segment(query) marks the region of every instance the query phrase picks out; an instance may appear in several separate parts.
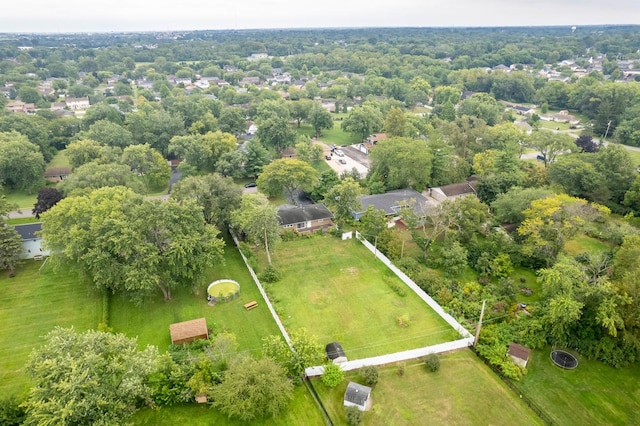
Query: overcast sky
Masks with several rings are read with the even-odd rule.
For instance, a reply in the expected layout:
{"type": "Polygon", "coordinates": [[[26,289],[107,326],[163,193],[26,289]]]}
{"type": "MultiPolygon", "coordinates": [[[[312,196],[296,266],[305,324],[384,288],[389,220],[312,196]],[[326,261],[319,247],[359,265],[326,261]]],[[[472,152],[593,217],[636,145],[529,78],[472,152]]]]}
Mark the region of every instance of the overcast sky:
{"type": "Polygon", "coordinates": [[[579,25],[608,24],[640,24],[640,0],[378,0],[178,0],[2,0],[0,11],[0,32],[87,32],[216,29],[331,27],[474,26],[579,25]]]}

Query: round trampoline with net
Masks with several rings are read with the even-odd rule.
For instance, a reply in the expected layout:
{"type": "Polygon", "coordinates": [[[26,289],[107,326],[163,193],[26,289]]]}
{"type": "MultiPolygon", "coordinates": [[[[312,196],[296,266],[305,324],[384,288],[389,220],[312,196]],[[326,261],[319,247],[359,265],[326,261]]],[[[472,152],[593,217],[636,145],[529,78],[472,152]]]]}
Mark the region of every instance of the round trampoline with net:
{"type": "Polygon", "coordinates": [[[553,350],[550,355],[552,362],[559,367],[566,369],[575,369],[578,365],[578,361],[576,357],[570,353],[566,351],[562,350],[553,350]]]}

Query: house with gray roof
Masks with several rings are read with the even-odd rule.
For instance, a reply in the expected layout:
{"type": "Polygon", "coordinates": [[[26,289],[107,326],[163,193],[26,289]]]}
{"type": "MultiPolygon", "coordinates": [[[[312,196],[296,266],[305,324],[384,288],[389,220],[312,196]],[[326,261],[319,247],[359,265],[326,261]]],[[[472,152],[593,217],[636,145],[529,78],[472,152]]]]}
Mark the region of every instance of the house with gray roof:
{"type": "Polygon", "coordinates": [[[49,250],[43,249],[42,244],[42,238],[36,234],[42,229],[42,223],[28,223],[30,224],[16,225],[15,229],[21,237],[23,242],[23,251],[20,258],[29,259],[40,258],[49,254],[49,250]]]}
{"type": "Polygon", "coordinates": [[[476,196],[476,191],[477,181],[473,180],[469,180],[464,182],[431,188],[428,190],[429,196],[441,202],[447,200],[453,200],[457,198],[460,198],[471,195],[476,196]]]}
{"type": "Polygon", "coordinates": [[[323,204],[314,204],[298,206],[285,204],[278,207],[277,213],[282,230],[293,230],[299,233],[310,233],[315,232],[321,229],[325,231],[333,227],[334,225],[332,220],[334,216],[323,204]]]}
{"type": "Polygon", "coordinates": [[[430,209],[434,207],[433,203],[420,193],[412,189],[400,189],[381,194],[363,196],[357,197],[362,208],[358,211],[352,214],[355,220],[359,220],[366,211],[372,205],[375,209],[384,211],[386,216],[397,217],[401,209],[413,205],[414,213],[422,218],[430,209]]]}
{"type": "Polygon", "coordinates": [[[344,397],[344,406],[348,407],[352,406],[357,408],[361,411],[366,411],[370,410],[372,405],[371,392],[372,388],[353,382],[349,382],[344,397]]]}

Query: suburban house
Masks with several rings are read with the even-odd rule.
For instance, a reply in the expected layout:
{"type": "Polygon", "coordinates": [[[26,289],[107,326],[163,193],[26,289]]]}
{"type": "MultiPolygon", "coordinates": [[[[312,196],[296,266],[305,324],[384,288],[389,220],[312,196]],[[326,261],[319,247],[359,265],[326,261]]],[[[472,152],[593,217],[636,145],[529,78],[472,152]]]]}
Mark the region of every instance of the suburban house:
{"type": "Polygon", "coordinates": [[[370,410],[372,405],[371,392],[371,388],[354,382],[349,382],[344,397],[344,406],[348,407],[352,406],[357,408],[361,411],[366,411],[370,410]]]}
{"type": "Polygon", "coordinates": [[[464,197],[470,195],[476,195],[476,188],[477,184],[476,181],[466,181],[462,183],[452,184],[428,189],[428,195],[436,200],[441,202],[447,200],[451,200],[464,197]]]}
{"type": "Polygon", "coordinates": [[[326,345],[325,349],[328,359],[335,364],[343,363],[348,361],[343,349],[339,342],[333,342],[326,345]]]}
{"type": "Polygon", "coordinates": [[[510,356],[514,363],[525,369],[531,354],[531,349],[528,348],[516,343],[511,342],[508,349],[507,355],[510,356]]]}
{"type": "Polygon", "coordinates": [[[333,214],[322,204],[314,204],[301,206],[285,205],[278,206],[277,214],[279,218],[280,224],[282,230],[292,229],[299,233],[311,233],[321,229],[325,231],[333,227],[333,214]]]}
{"type": "Polygon", "coordinates": [[[50,182],[56,183],[61,181],[69,175],[72,171],[70,167],[58,167],[54,168],[47,168],[45,171],[45,179],[50,182]]]}
{"type": "Polygon", "coordinates": [[[85,97],[81,98],[66,98],[65,102],[67,107],[71,110],[85,110],[89,108],[90,106],[90,102],[88,97],[85,97]]]}
{"type": "Polygon", "coordinates": [[[507,107],[511,109],[518,114],[523,115],[532,115],[536,113],[535,109],[530,107],[519,105],[508,105],[507,107]]]}
{"type": "Polygon", "coordinates": [[[386,216],[392,216],[390,224],[398,219],[400,210],[413,204],[414,212],[420,217],[424,216],[429,209],[433,207],[433,203],[428,200],[424,195],[412,189],[402,189],[388,192],[384,194],[369,195],[357,197],[362,207],[360,211],[351,213],[355,220],[359,220],[366,211],[370,205],[376,209],[384,211],[386,216]]]}
{"type": "Polygon", "coordinates": [[[198,339],[208,339],[209,336],[205,317],[197,319],[176,323],[170,325],[170,333],[172,344],[179,344],[188,343],[198,339]]]}
{"type": "Polygon", "coordinates": [[[17,100],[16,101],[8,102],[5,108],[14,113],[20,113],[29,114],[35,112],[35,104],[31,103],[27,103],[17,100]]]}
{"type": "Polygon", "coordinates": [[[41,230],[42,223],[29,223],[31,224],[16,225],[14,228],[20,235],[23,241],[23,251],[20,258],[27,259],[38,259],[49,254],[49,251],[42,248],[42,238],[35,234],[41,230]]]}
{"type": "Polygon", "coordinates": [[[357,149],[365,154],[369,154],[372,148],[380,141],[387,139],[387,136],[384,132],[379,134],[372,134],[361,143],[356,145],[357,149]]]}
{"type": "Polygon", "coordinates": [[[266,53],[253,53],[246,59],[249,61],[258,61],[264,59],[268,59],[268,54],[266,53]]]}

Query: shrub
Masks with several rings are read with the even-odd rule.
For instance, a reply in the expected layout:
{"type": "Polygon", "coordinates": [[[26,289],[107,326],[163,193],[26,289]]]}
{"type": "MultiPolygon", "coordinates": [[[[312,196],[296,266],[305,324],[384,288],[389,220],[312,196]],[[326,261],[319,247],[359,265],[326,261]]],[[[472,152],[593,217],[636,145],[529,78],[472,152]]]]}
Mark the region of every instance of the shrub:
{"type": "Polygon", "coordinates": [[[388,276],[383,276],[384,281],[397,295],[401,297],[405,297],[407,293],[407,291],[406,287],[404,283],[400,284],[395,280],[395,278],[388,276]]]}
{"type": "Polygon", "coordinates": [[[324,384],[329,387],[333,388],[340,384],[344,379],[344,373],[337,364],[330,363],[324,366],[324,372],[321,379],[324,384]]]}
{"type": "Polygon", "coordinates": [[[362,421],[363,416],[363,412],[358,409],[358,408],[351,406],[345,408],[346,416],[346,421],[349,426],[359,426],[362,421]]]}
{"type": "Polygon", "coordinates": [[[0,425],[15,426],[23,424],[23,423],[26,418],[26,413],[24,407],[21,406],[21,401],[15,397],[10,397],[6,398],[0,398],[0,425]]]}
{"type": "Polygon", "coordinates": [[[428,354],[424,359],[425,364],[429,371],[433,372],[437,372],[439,370],[440,366],[440,362],[439,358],[437,354],[428,354]]]}
{"type": "Polygon", "coordinates": [[[361,369],[361,373],[365,382],[368,386],[372,386],[378,383],[379,374],[377,366],[372,365],[370,366],[366,366],[361,369]]]}
{"type": "Polygon", "coordinates": [[[403,362],[401,362],[397,364],[397,374],[401,377],[403,377],[405,373],[406,368],[406,364],[403,362]]]}
{"type": "Polygon", "coordinates": [[[260,276],[260,280],[265,282],[268,283],[272,283],[280,281],[281,277],[281,272],[277,269],[271,265],[268,265],[260,276]]]}
{"type": "Polygon", "coordinates": [[[411,325],[411,323],[410,316],[407,314],[403,314],[397,318],[397,324],[401,327],[407,327],[411,325]]]}
{"type": "Polygon", "coordinates": [[[291,241],[296,239],[300,237],[300,234],[291,229],[287,229],[282,233],[281,237],[282,241],[291,241]]]}

